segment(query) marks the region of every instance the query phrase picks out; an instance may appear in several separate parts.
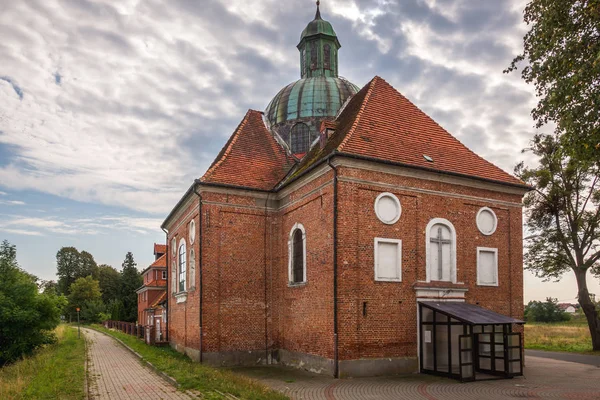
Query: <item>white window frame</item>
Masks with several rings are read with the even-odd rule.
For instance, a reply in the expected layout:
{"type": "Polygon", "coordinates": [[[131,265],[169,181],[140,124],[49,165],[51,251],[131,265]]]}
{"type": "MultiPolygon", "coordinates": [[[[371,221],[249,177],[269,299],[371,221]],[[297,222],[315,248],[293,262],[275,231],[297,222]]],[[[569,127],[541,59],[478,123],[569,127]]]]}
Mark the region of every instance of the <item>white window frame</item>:
{"type": "Polygon", "coordinates": [[[431,283],[431,258],[430,254],[431,246],[431,228],[437,224],[442,224],[447,226],[451,232],[452,240],[450,252],[451,271],[450,275],[452,279],[448,282],[457,283],[457,256],[456,247],[457,237],[454,225],[446,219],[442,218],[432,218],[429,222],[426,228],[426,281],[431,283]]]}
{"type": "Polygon", "coordinates": [[[389,192],[385,192],[378,195],[375,201],[374,205],[374,209],[377,216],[380,221],[385,224],[390,225],[394,224],[398,221],[401,216],[402,212],[402,207],[400,202],[397,196],[389,192]],[[394,219],[390,220],[386,220],[379,214],[378,204],[383,197],[389,197],[397,205],[398,209],[398,214],[394,219]]]}
{"type": "Polygon", "coordinates": [[[374,242],[374,277],[375,281],[390,282],[402,282],[402,240],[396,239],[392,239],[375,237],[374,242]],[[378,243],[389,243],[396,244],[398,249],[398,256],[396,261],[398,273],[398,278],[384,278],[378,276],[378,269],[377,269],[379,257],[378,250],[378,243]]]}
{"type": "Polygon", "coordinates": [[[301,223],[296,223],[292,228],[289,233],[288,246],[288,280],[289,286],[304,285],[307,281],[307,265],[306,261],[307,257],[306,248],[306,232],[304,227],[301,223]],[[303,282],[293,282],[293,240],[294,232],[298,229],[302,232],[303,256],[303,282]]]}
{"type": "Polygon", "coordinates": [[[188,261],[187,252],[187,246],[185,241],[186,240],[182,238],[179,243],[177,254],[177,273],[178,271],[177,280],[177,292],[185,292],[187,288],[188,261]],[[184,259],[185,266],[185,270],[183,274],[183,290],[181,290],[182,274],[181,270],[182,266],[180,254],[182,245],[184,247],[184,251],[185,261],[184,259]]]}
{"type": "Polygon", "coordinates": [[[178,276],[177,261],[173,259],[172,264],[172,275],[171,279],[172,291],[173,294],[177,293],[178,285],[178,276]]]}
{"type": "Polygon", "coordinates": [[[490,286],[497,287],[499,286],[498,263],[498,249],[496,248],[481,247],[477,247],[477,286],[490,286]],[[494,268],[495,282],[494,284],[486,283],[482,283],[480,280],[480,252],[489,252],[494,253],[494,257],[495,263],[494,268]]]}
{"type": "Polygon", "coordinates": [[[194,243],[196,234],[196,228],[194,219],[192,219],[189,224],[189,228],[188,226],[189,232],[188,232],[190,244],[191,245],[194,243]]]}
{"type": "Polygon", "coordinates": [[[487,207],[484,207],[480,208],[476,216],[476,224],[478,229],[483,235],[488,236],[494,234],[497,228],[498,223],[498,219],[496,214],[491,208],[487,207]],[[493,228],[491,232],[485,232],[480,228],[479,223],[479,217],[481,213],[486,212],[484,211],[490,212],[492,215],[494,219],[494,224],[493,228]]]}
{"type": "Polygon", "coordinates": [[[165,269],[166,270],[162,271],[162,280],[166,280],[167,278],[167,270],[165,269]]]}

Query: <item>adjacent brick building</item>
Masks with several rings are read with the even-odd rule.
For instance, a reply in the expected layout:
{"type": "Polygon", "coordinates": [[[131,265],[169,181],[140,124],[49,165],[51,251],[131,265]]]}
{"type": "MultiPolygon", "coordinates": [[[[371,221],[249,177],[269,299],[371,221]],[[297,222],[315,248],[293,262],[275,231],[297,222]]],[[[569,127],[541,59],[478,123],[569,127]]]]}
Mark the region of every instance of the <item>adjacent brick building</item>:
{"type": "Polygon", "coordinates": [[[163,307],[166,303],[167,278],[166,261],[167,245],[154,244],[154,251],[155,261],[148,267],[142,271],[143,284],[136,292],[138,295],[138,324],[148,328],[150,327],[154,328],[155,336],[155,341],[162,341],[166,339],[166,307],[163,307]]]}
{"type": "MultiPolygon", "coordinates": [[[[472,152],[379,76],[360,89],[337,75],[339,42],[331,25],[318,14],[303,32],[300,45],[302,79],[284,88],[263,112],[250,110],[205,174],[194,182],[163,223],[168,238],[168,333],[171,346],[198,361],[216,365],[282,363],[336,376],[352,376],[429,371],[466,376],[469,366],[458,363],[459,333],[479,340],[479,355],[486,365],[484,335],[496,335],[508,352],[523,311],[522,228],[522,197],[529,189],[520,181],[472,152]],[[446,301],[455,301],[459,306],[443,308],[446,301]]],[[[499,364],[491,372],[500,372],[500,361],[515,374],[517,367],[498,353],[491,361],[499,364]]],[[[471,351],[464,342],[460,351],[471,351]]]]}

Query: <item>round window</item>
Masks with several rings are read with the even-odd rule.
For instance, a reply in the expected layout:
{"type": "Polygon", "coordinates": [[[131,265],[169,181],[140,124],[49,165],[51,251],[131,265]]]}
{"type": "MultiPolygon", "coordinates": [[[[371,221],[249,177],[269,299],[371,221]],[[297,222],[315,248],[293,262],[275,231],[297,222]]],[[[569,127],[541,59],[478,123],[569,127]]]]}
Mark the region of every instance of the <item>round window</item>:
{"type": "Polygon", "coordinates": [[[195,226],[195,222],[196,221],[192,220],[189,225],[189,238],[190,244],[193,244],[195,239],[196,231],[195,226]]]}
{"type": "Polygon", "coordinates": [[[484,207],[479,210],[476,219],[477,226],[480,232],[485,235],[490,235],[494,233],[497,227],[497,219],[496,215],[493,210],[487,207],[484,207]]]}
{"type": "Polygon", "coordinates": [[[375,210],[376,214],[380,221],[386,224],[393,224],[398,221],[401,215],[401,205],[399,200],[396,196],[391,193],[382,193],[376,198],[375,203],[375,210]]]}

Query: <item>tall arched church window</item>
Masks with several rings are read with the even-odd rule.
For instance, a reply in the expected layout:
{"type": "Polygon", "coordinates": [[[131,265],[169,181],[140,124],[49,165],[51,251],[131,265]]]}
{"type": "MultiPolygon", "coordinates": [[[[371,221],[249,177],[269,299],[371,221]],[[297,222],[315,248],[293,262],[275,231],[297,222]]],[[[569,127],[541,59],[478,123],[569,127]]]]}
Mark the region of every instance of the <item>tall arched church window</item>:
{"type": "Polygon", "coordinates": [[[179,272],[178,286],[179,292],[184,292],[186,289],[186,272],[187,274],[186,246],[185,241],[182,239],[180,243],[178,256],[179,272]]]}
{"type": "Polygon", "coordinates": [[[297,223],[291,230],[288,244],[289,246],[289,278],[290,284],[297,284],[306,282],[306,236],[304,228],[302,225],[297,223]]]}
{"type": "Polygon", "coordinates": [[[329,70],[331,69],[331,46],[328,44],[327,43],[324,47],[324,69],[329,70]]]}
{"type": "Polygon", "coordinates": [[[177,282],[178,278],[177,269],[177,265],[176,261],[172,261],[171,278],[171,287],[172,293],[177,293],[178,291],[178,286],[177,282]]]}
{"type": "Polygon", "coordinates": [[[427,281],[439,281],[456,282],[456,235],[454,227],[449,221],[439,218],[431,220],[427,227],[427,241],[426,245],[427,251],[427,281]]]}
{"type": "Polygon", "coordinates": [[[307,124],[302,123],[298,123],[293,126],[291,133],[291,149],[293,154],[299,154],[308,152],[310,144],[310,129],[307,124]]]}
{"type": "Polygon", "coordinates": [[[306,72],[305,70],[306,66],[306,50],[303,48],[301,52],[301,75],[304,76],[306,72]]]}
{"type": "Polygon", "coordinates": [[[310,49],[311,55],[311,64],[310,66],[311,70],[316,70],[318,67],[318,54],[317,43],[312,41],[311,46],[311,51],[310,49]]]}

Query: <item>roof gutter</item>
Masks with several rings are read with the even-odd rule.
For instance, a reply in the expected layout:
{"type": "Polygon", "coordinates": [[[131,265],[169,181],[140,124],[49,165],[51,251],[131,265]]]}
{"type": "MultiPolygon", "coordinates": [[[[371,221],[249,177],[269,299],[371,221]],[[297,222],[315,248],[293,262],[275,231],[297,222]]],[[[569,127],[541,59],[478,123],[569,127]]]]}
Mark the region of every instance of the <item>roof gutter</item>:
{"type": "MultiPolygon", "coordinates": [[[[198,287],[199,294],[199,361],[202,365],[203,361],[203,271],[202,254],[203,246],[202,244],[203,240],[202,217],[202,195],[196,189],[196,185],[193,185],[194,193],[198,196],[199,222],[198,249],[198,258],[199,288],[198,287]]],[[[197,179],[194,183],[198,183],[197,179]]]]}

